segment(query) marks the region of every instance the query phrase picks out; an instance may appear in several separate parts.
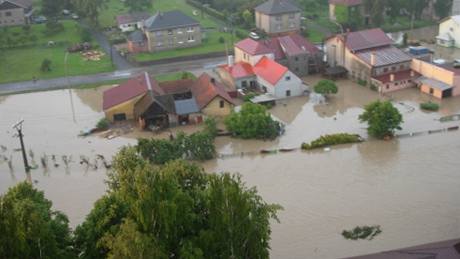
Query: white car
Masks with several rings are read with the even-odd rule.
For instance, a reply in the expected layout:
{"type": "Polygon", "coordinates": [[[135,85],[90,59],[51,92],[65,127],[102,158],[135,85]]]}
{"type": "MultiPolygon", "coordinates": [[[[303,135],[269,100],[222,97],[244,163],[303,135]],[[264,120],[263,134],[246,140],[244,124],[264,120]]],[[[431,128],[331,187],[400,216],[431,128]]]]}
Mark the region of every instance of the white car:
{"type": "Polygon", "coordinates": [[[66,9],[64,9],[63,11],[62,9],[62,14],[65,15],[69,15],[70,13],[70,11],[66,9]]]}
{"type": "Polygon", "coordinates": [[[255,40],[259,40],[260,38],[260,37],[257,33],[253,32],[250,32],[249,35],[249,37],[255,40]]]}
{"type": "Polygon", "coordinates": [[[70,17],[73,17],[71,18],[76,20],[80,18],[79,17],[77,14],[74,14],[70,17]]]}

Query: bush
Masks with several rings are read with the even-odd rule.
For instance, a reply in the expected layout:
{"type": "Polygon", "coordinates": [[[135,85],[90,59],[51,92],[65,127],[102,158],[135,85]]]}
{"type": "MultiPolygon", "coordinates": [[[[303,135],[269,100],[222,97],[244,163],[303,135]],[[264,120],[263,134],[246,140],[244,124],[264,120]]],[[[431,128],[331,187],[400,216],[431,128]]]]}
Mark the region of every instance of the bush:
{"type": "Polygon", "coordinates": [[[222,36],[220,36],[219,39],[219,43],[224,44],[225,42],[225,38],[222,36]]]}
{"type": "Polygon", "coordinates": [[[265,107],[261,105],[247,102],[248,103],[244,103],[240,112],[234,112],[225,119],[225,124],[229,132],[235,137],[246,139],[273,139],[280,135],[281,127],[280,123],[272,119],[271,115],[267,112],[265,107]]]}
{"type": "Polygon", "coordinates": [[[358,79],[358,84],[362,86],[367,86],[367,81],[366,80],[358,79]]]}
{"type": "Polygon", "coordinates": [[[435,103],[434,103],[430,101],[431,102],[428,102],[420,104],[420,108],[424,110],[431,111],[438,111],[440,107],[439,104],[435,103]]]}
{"type": "Polygon", "coordinates": [[[243,97],[244,102],[250,102],[252,98],[256,97],[257,95],[258,94],[252,92],[247,94],[243,97]]]}
{"type": "Polygon", "coordinates": [[[349,231],[345,230],[342,232],[342,236],[346,239],[351,240],[356,240],[360,239],[367,240],[371,240],[382,232],[380,226],[378,225],[374,225],[376,226],[358,226],[354,228],[355,229],[349,231]]]}
{"type": "Polygon", "coordinates": [[[159,139],[139,139],[136,148],[143,158],[148,160],[154,164],[164,164],[170,161],[179,159],[198,160],[202,161],[212,159],[215,157],[214,136],[205,131],[201,131],[187,136],[183,133],[179,133],[176,138],[171,140],[159,139]]]}
{"type": "Polygon", "coordinates": [[[108,129],[110,125],[110,123],[108,119],[107,118],[103,118],[99,120],[96,125],[96,128],[101,130],[106,129],[108,129]]]}
{"type": "Polygon", "coordinates": [[[344,144],[353,143],[357,143],[362,142],[362,138],[359,135],[355,134],[339,133],[341,134],[326,135],[319,138],[309,143],[303,143],[300,147],[304,150],[310,150],[324,147],[329,146],[344,144]]]}
{"type": "Polygon", "coordinates": [[[315,93],[322,94],[322,95],[335,94],[338,92],[338,89],[334,81],[328,80],[320,80],[314,87],[314,89],[315,93]]]}
{"type": "Polygon", "coordinates": [[[205,130],[204,131],[214,138],[216,137],[218,133],[217,124],[216,120],[213,118],[207,118],[204,122],[205,126],[205,130]]]}
{"type": "Polygon", "coordinates": [[[47,72],[51,71],[51,67],[52,61],[49,59],[46,58],[42,61],[40,69],[43,72],[47,72]]]}

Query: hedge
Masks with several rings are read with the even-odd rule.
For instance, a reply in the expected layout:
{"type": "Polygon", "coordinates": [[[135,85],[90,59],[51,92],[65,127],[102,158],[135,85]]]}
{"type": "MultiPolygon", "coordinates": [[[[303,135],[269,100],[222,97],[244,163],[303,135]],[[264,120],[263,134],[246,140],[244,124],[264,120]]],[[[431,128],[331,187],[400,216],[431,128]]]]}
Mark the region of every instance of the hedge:
{"type": "Polygon", "coordinates": [[[431,102],[427,102],[425,103],[421,103],[420,106],[421,109],[429,111],[438,111],[440,107],[439,104],[431,102]]]}
{"type": "Polygon", "coordinates": [[[358,143],[363,141],[361,137],[359,135],[355,134],[339,133],[340,134],[325,135],[309,143],[303,143],[300,147],[304,150],[309,150],[330,146],[344,144],[354,143],[358,143]]]}

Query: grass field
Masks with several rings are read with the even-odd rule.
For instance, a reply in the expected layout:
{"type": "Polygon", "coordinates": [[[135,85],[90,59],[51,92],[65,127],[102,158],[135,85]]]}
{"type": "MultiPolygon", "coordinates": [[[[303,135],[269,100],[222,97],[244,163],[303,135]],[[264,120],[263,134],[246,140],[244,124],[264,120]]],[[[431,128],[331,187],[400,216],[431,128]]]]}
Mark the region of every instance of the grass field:
{"type": "MultiPolygon", "coordinates": [[[[65,30],[53,36],[46,36],[42,33],[45,29],[44,25],[33,25],[28,35],[36,35],[36,41],[33,46],[30,44],[26,46],[12,48],[0,49],[0,83],[30,80],[34,77],[41,79],[47,79],[66,76],[64,61],[67,46],[75,43],[80,42],[80,33],[76,22],[72,21],[64,21],[63,23],[65,30]],[[52,61],[50,72],[41,72],[40,68],[42,61],[46,58],[52,61]],[[55,46],[47,46],[48,41],[52,41],[57,42],[55,46]]],[[[109,57],[105,56],[99,61],[84,61],[78,52],[68,55],[68,76],[91,74],[102,72],[112,71],[113,69],[109,57]]],[[[22,27],[14,27],[7,30],[8,36],[12,38],[16,37],[20,38],[24,33],[22,27]]],[[[6,34],[2,34],[4,38],[6,34]]]]}

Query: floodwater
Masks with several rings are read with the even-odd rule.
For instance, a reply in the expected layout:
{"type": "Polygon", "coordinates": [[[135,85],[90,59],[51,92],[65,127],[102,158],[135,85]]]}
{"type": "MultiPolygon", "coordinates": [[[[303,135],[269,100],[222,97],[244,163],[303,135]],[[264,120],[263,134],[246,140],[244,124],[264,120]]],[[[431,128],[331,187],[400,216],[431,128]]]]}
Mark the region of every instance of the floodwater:
{"type": "MultiPolygon", "coordinates": [[[[365,127],[357,118],[365,104],[377,99],[392,99],[404,116],[403,130],[399,133],[423,132],[459,125],[460,121],[441,123],[439,117],[460,113],[460,99],[456,98],[440,101],[441,109],[438,113],[424,113],[418,108],[418,104],[431,98],[411,89],[384,96],[348,81],[339,81],[339,95],[328,97],[328,104],[317,104],[306,97],[299,97],[279,102],[270,112],[286,124],[286,134],[275,141],[252,141],[236,140],[224,137],[216,140],[217,151],[221,154],[220,158],[202,164],[207,171],[241,173],[248,186],[255,186],[267,202],[281,204],[285,209],[279,214],[282,224],[273,224],[272,245],[272,258],[334,258],[358,255],[460,237],[460,231],[460,188],[460,176],[458,156],[460,149],[460,132],[443,133],[404,138],[386,142],[373,140],[357,145],[347,145],[334,148],[329,152],[324,151],[306,152],[299,151],[273,155],[258,155],[260,149],[297,148],[303,141],[310,141],[323,134],[340,132],[357,133],[367,138],[365,127]],[[345,229],[350,229],[358,225],[371,225],[379,224],[384,232],[372,241],[347,241],[339,234],[345,229]]],[[[135,143],[135,137],[153,135],[135,132],[110,140],[96,136],[82,138],[76,137],[82,129],[92,127],[103,115],[101,109],[100,90],[86,90],[67,90],[0,97],[0,143],[9,149],[0,154],[13,157],[14,172],[10,172],[7,162],[0,162],[0,193],[4,193],[8,187],[25,179],[20,153],[12,151],[19,146],[19,140],[12,137],[11,125],[23,117],[26,147],[34,151],[36,163],[40,164],[40,156],[44,153],[58,157],[72,155],[74,162],[67,171],[60,158],[57,169],[52,164],[47,173],[41,168],[32,171],[32,178],[38,188],[45,191],[46,196],[53,201],[54,207],[65,212],[69,217],[73,226],[82,222],[96,200],[105,192],[105,170],[100,164],[98,170],[78,164],[80,154],[95,159],[96,154],[103,154],[108,160],[121,146],[135,143]]],[[[312,84],[320,78],[308,77],[306,81],[312,84]]],[[[193,131],[194,127],[184,127],[185,131],[193,131]]]]}

